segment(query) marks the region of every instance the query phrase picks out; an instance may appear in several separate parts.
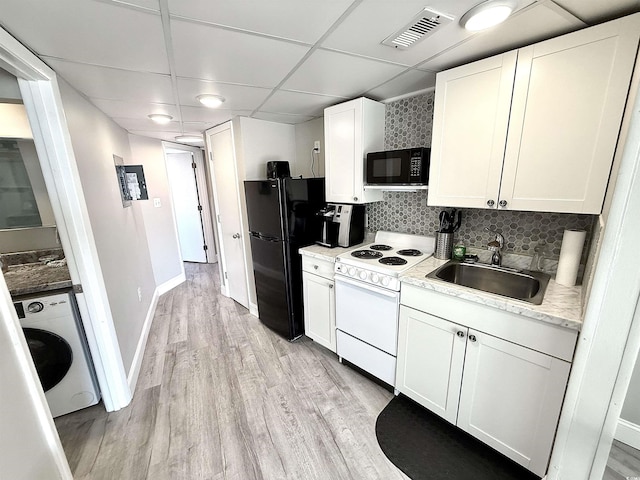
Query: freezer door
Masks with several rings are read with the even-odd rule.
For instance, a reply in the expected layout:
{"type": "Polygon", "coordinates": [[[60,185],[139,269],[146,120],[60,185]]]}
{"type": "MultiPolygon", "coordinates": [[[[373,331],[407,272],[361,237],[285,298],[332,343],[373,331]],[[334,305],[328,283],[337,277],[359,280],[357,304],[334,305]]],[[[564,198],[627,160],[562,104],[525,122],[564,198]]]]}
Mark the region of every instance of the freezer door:
{"type": "Polygon", "coordinates": [[[282,199],[281,197],[278,180],[266,180],[262,181],[244,181],[249,231],[260,234],[261,236],[275,238],[283,240],[283,224],[281,212],[282,199]]]}
{"type": "Polygon", "coordinates": [[[325,205],[325,185],[324,178],[301,179],[297,178],[284,178],[283,183],[283,204],[285,215],[284,229],[286,234],[284,239],[299,246],[306,246],[312,244],[320,238],[321,224],[321,217],[317,214],[325,205]]]}
{"type": "Polygon", "coordinates": [[[284,243],[280,241],[270,241],[253,235],[250,237],[252,253],[259,318],[266,326],[288,339],[294,338],[294,333],[292,328],[290,303],[287,285],[287,276],[284,251],[284,243]]]}

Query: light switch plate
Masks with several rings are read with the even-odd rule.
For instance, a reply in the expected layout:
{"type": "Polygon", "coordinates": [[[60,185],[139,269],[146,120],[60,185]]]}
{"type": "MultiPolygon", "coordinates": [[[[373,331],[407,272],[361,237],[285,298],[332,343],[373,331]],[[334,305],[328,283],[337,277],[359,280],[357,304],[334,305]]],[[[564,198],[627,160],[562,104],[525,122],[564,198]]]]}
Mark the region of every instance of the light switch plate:
{"type": "Polygon", "coordinates": [[[159,198],[155,198],[154,197],[153,202],[155,208],[160,208],[162,206],[161,203],[161,199],[159,198]]]}

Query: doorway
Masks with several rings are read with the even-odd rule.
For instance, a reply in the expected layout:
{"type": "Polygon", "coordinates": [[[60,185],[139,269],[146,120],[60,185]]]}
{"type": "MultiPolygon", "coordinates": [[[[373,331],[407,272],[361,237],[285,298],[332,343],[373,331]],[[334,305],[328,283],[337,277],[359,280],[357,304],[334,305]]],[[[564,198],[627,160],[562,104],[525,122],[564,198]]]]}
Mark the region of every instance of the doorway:
{"type": "Polygon", "coordinates": [[[186,262],[207,263],[217,263],[217,251],[215,242],[214,225],[211,212],[208,191],[206,168],[201,149],[198,148],[163,142],[165,160],[174,210],[174,214],[178,232],[182,260],[186,262]]]}

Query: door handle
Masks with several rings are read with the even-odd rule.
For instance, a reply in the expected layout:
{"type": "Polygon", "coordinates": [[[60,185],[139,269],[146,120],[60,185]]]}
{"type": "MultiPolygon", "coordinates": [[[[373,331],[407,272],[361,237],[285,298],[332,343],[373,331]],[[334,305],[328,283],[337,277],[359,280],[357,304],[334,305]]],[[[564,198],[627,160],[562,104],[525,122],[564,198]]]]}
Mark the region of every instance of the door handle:
{"type": "Polygon", "coordinates": [[[237,239],[238,239],[242,236],[238,233],[236,233],[232,235],[232,238],[237,239]]]}

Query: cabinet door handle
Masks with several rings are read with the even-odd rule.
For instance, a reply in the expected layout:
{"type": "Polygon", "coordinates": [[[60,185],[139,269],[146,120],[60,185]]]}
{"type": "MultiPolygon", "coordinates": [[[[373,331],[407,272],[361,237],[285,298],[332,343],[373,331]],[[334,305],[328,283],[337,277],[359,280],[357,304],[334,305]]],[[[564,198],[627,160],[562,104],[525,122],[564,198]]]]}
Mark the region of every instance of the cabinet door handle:
{"type": "Polygon", "coordinates": [[[495,205],[495,201],[493,200],[489,200],[486,202],[487,206],[492,207],[495,205]]]}
{"type": "Polygon", "coordinates": [[[463,338],[465,337],[465,333],[462,331],[457,331],[456,334],[458,337],[463,338]]]}
{"type": "Polygon", "coordinates": [[[331,283],[329,286],[330,289],[333,289],[334,287],[333,283],[332,285],[331,283]]]}
{"type": "Polygon", "coordinates": [[[354,201],[358,201],[358,197],[353,197],[354,201]]]}
{"type": "Polygon", "coordinates": [[[504,208],[505,207],[506,207],[508,203],[506,200],[502,200],[499,202],[499,206],[504,208]]]}
{"type": "Polygon", "coordinates": [[[316,269],[316,270],[320,267],[318,265],[314,265],[314,269],[316,269]]]}
{"type": "Polygon", "coordinates": [[[474,342],[476,342],[477,339],[475,335],[469,335],[469,341],[474,342]]]}
{"type": "Polygon", "coordinates": [[[236,233],[232,235],[232,238],[237,239],[238,239],[242,236],[238,233],[236,233]]]}

